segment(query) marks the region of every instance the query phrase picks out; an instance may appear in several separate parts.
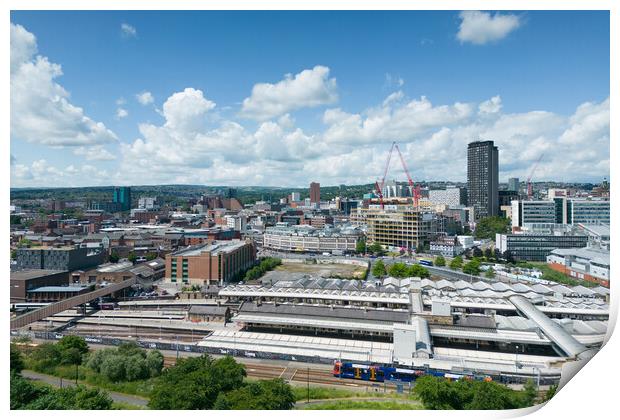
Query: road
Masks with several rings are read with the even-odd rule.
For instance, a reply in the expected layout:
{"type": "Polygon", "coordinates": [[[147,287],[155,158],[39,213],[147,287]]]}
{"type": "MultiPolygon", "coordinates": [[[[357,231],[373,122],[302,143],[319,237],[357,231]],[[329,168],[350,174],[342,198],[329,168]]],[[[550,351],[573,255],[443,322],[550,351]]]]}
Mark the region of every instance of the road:
{"type": "MultiPolygon", "coordinates": [[[[28,379],[39,381],[56,387],[61,387],[61,385],[65,387],[74,385],[74,381],[66,379],[63,380],[56,377],[26,370],[22,372],[22,376],[28,379]]],[[[103,389],[103,391],[107,392],[112,400],[116,402],[129,404],[142,407],[146,407],[148,403],[148,399],[139,396],[124,394],[103,389]]],[[[79,384],[92,388],[102,389],[87,384],[82,381],[78,381],[79,384]]]]}

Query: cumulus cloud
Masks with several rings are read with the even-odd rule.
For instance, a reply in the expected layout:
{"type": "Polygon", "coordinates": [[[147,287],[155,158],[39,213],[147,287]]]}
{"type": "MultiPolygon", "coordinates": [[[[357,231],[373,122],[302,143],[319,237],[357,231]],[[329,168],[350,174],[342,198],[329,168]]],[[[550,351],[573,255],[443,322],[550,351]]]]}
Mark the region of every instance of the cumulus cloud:
{"type": "Polygon", "coordinates": [[[132,37],[136,37],[137,35],[137,31],[135,27],[131,25],[126,23],[122,23],[121,26],[121,32],[122,36],[127,38],[132,37]]]}
{"type": "Polygon", "coordinates": [[[497,113],[501,111],[502,106],[501,97],[497,95],[488,100],[484,101],[479,105],[478,110],[479,114],[485,116],[497,113]]]}
{"type": "Polygon", "coordinates": [[[113,154],[101,146],[94,146],[92,147],[81,147],[77,148],[73,151],[76,156],[82,156],[88,161],[109,161],[117,159],[113,154]]]}
{"type": "Polygon", "coordinates": [[[516,15],[512,14],[502,14],[477,11],[462,11],[459,16],[461,21],[457,37],[462,43],[469,42],[478,45],[482,45],[491,42],[500,40],[504,38],[511,32],[517,29],[521,24],[520,18],[516,15]]]}
{"type": "Polygon", "coordinates": [[[11,90],[10,100],[11,104],[11,136],[28,142],[56,146],[76,146],[117,142],[117,136],[102,123],[94,121],[85,115],[83,109],[74,105],[69,102],[69,93],[59,84],[54,81],[63,74],[60,65],[52,63],[45,57],[37,55],[36,37],[21,26],[11,23],[11,76],[10,80],[11,90]]]}
{"type": "Polygon", "coordinates": [[[241,112],[242,116],[258,120],[267,120],[297,109],[332,104],[338,100],[336,78],[329,78],[330,68],[318,65],[311,69],[306,69],[295,75],[287,74],[284,79],[274,84],[266,83],[259,83],[253,86],[251,97],[244,99],[241,112]]]}
{"type": "Polygon", "coordinates": [[[137,100],[140,104],[145,106],[150,104],[154,102],[154,98],[150,91],[144,91],[135,95],[137,100]]]}
{"type": "Polygon", "coordinates": [[[121,119],[125,118],[129,115],[127,110],[122,108],[118,108],[116,112],[116,117],[117,119],[121,119]]]}
{"type": "Polygon", "coordinates": [[[323,122],[328,125],[323,137],[327,143],[367,143],[401,141],[410,141],[416,136],[432,128],[456,123],[467,120],[473,113],[474,106],[470,104],[457,102],[451,105],[433,106],[429,99],[423,96],[419,99],[402,102],[404,95],[398,92],[389,95],[380,108],[372,108],[360,114],[352,114],[345,112],[338,108],[326,110],[323,117],[323,122]]]}

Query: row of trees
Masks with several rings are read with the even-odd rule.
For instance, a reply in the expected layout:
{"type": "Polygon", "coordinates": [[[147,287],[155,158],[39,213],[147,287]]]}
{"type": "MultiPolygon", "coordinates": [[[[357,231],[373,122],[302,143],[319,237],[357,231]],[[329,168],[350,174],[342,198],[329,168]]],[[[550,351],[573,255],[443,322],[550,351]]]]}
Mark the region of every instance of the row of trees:
{"type": "Polygon", "coordinates": [[[266,257],[261,260],[259,264],[246,271],[244,278],[244,281],[247,281],[257,279],[264,275],[266,272],[272,270],[279,265],[281,265],[281,259],[277,258],[270,257],[266,257]]]}
{"type": "Polygon", "coordinates": [[[510,225],[510,219],[498,216],[489,217],[483,218],[477,223],[476,228],[474,234],[477,239],[488,239],[495,240],[496,234],[499,233],[507,233],[510,225]]]}
{"type": "Polygon", "coordinates": [[[55,369],[59,366],[68,365],[74,365],[79,366],[82,362],[84,357],[88,352],[88,346],[82,337],[68,335],[63,337],[58,343],[46,343],[42,344],[32,351],[29,358],[32,369],[44,373],[53,374],[55,369]]]}
{"type": "Polygon", "coordinates": [[[26,365],[21,354],[15,345],[11,344],[10,355],[10,406],[11,410],[24,409],[40,410],[44,409],[67,410],[106,410],[112,408],[112,402],[107,393],[96,389],[79,386],[56,389],[46,386],[35,385],[21,376],[21,372],[26,365]]]}
{"type": "Polygon", "coordinates": [[[386,268],[383,260],[377,260],[373,267],[372,272],[373,276],[380,278],[384,277],[388,275],[397,278],[415,277],[426,278],[430,278],[430,272],[424,267],[418,264],[410,265],[400,262],[395,263],[386,268]]]}
{"type": "Polygon", "coordinates": [[[244,383],[246,373],[244,365],[236,362],[233,358],[229,356],[215,360],[207,354],[199,357],[188,358],[179,360],[175,366],[165,369],[155,382],[149,403],[149,407],[153,409],[179,410],[207,409],[291,409],[296,401],[290,386],[279,379],[254,383],[244,383]]]}
{"type": "Polygon", "coordinates": [[[138,346],[136,343],[124,343],[116,348],[111,348],[101,349],[91,353],[86,362],[86,367],[102,375],[111,382],[132,381],[146,379],[157,376],[161,373],[163,366],[164,359],[162,354],[157,350],[146,351],[138,346]]]}
{"type": "Polygon", "coordinates": [[[495,382],[488,382],[461,380],[452,382],[445,379],[427,375],[420,378],[416,381],[414,391],[427,409],[462,410],[499,410],[520,408],[532,406],[536,403],[537,393],[535,384],[530,379],[525,385],[523,391],[516,391],[495,382]]]}

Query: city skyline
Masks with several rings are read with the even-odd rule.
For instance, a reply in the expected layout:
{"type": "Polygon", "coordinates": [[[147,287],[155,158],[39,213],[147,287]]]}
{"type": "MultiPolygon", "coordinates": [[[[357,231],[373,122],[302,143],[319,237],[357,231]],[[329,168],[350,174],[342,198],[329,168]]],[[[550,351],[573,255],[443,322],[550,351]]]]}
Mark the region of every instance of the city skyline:
{"type": "MultiPolygon", "coordinates": [[[[186,184],[301,187],[315,181],[322,185],[369,184],[380,177],[391,140],[400,142],[414,180],[465,182],[467,143],[491,139],[498,146],[500,183],[513,176],[525,180],[541,154],[545,153],[533,180],[598,183],[609,176],[609,12],[449,12],[191,12],[11,12],[11,187],[186,184]],[[311,36],[293,32],[295,25],[306,29],[330,45],[318,47],[311,36]],[[170,34],[158,33],[159,24],[174,27],[170,34]],[[218,43],[208,42],[223,33],[218,43]],[[248,34],[261,35],[250,41],[248,34]]],[[[390,178],[406,179],[397,165],[392,165],[390,178]]]]}

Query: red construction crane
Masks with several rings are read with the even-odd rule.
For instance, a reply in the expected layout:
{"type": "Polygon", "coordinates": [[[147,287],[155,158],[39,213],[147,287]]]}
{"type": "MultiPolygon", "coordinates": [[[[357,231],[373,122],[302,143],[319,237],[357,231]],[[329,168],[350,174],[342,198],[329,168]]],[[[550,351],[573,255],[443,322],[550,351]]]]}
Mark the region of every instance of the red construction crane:
{"type": "Polygon", "coordinates": [[[380,182],[376,181],[375,184],[380,201],[380,205],[382,209],[384,208],[383,191],[385,184],[385,179],[386,179],[394,148],[396,149],[399,155],[402,166],[406,174],[411,191],[414,198],[414,205],[418,208],[418,204],[420,195],[420,186],[415,186],[403,156],[396,142],[393,142],[390,149],[388,154],[388,158],[384,169],[383,176],[380,182]]]}
{"type": "Polygon", "coordinates": [[[531,200],[533,194],[533,190],[531,182],[531,180],[541,160],[544,155],[544,153],[540,155],[540,156],[537,160],[528,178],[526,183],[527,185],[527,196],[528,200],[531,200]]]}
{"type": "Polygon", "coordinates": [[[398,153],[404,170],[406,174],[411,192],[414,198],[414,204],[417,209],[419,201],[420,193],[420,186],[415,186],[407,166],[402,154],[397,144],[395,144],[396,149],[398,153]]]}
{"type": "Polygon", "coordinates": [[[378,182],[375,182],[375,184],[380,201],[380,208],[382,209],[384,208],[384,204],[382,190],[378,182]]]}
{"type": "Polygon", "coordinates": [[[381,180],[380,186],[381,192],[384,187],[386,178],[390,163],[392,154],[395,146],[396,146],[396,142],[393,142],[390,149],[388,156],[388,157],[384,170],[383,176],[381,180]]]}

